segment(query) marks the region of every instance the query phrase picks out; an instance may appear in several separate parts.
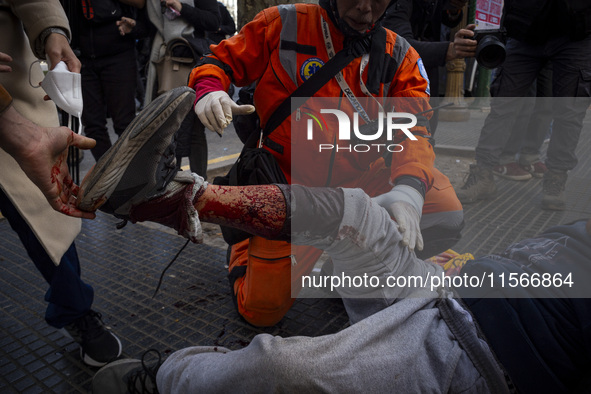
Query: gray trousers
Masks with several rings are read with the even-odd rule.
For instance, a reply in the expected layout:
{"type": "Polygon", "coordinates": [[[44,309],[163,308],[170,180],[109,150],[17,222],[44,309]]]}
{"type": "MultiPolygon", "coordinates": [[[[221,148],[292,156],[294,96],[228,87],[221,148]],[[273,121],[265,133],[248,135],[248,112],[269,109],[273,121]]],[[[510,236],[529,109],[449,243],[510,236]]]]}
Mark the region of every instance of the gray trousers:
{"type": "MultiPolygon", "coordinates": [[[[160,393],[295,392],[402,392],[506,392],[506,384],[500,369],[485,341],[478,338],[471,316],[454,300],[439,297],[445,290],[434,291],[398,287],[360,290],[343,289],[341,294],[353,325],[337,333],[318,337],[296,337],[284,338],[263,334],[257,335],[246,348],[234,351],[218,347],[189,347],[173,353],[160,368],[156,377],[160,393]]],[[[439,267],[418,259],[406,249],[399,246],[401,237],[396,225],[384,209],[376,205],[360,189],[344,190],[344,214],[338,229],[324,237],[298,230],[298,209],[321,209],[322,205],[309,201],[292,201],[292,229],[296,229],[292,236],[293,243],[312,245],[326,250],[332,256],[335,273],[344,272],[350,275],[437,275],[441,272],[439,267]]],[[[314,213],[318,220],[324,222],[320,211],[314,213]]]]}

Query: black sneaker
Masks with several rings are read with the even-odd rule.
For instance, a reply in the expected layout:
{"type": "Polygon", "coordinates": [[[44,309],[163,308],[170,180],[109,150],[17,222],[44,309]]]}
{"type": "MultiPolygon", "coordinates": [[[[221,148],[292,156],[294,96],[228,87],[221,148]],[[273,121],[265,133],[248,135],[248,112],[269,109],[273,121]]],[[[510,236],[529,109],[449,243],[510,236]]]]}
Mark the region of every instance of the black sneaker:
{"type": "Polygon", "coordinates": [[[83,362],[90,366],[101,367],[120,356],[122,351],[122,346],[118,337],[112,333],[108,327],[103,324],[101,314],[91,310],[85,315],[77,319],[64,327],[62,332],[80,345],[80,354],[83,362]]]}
{"type": "Polygon", "coordinates": [[[124,132],[87,175],[80,186],[76,207],[85,211],[94,211],[99,208],[110,214],[125,216],[135,201],[134,196],[148,196],[155,197],[163,194],[167,185],[177,173],[176,160],[176,134],[183,120],[191,109],[195,98],[195,93],[190,87],[179,87],[162,94],[149,104],[128,126],[124,132]],[[122,184],[126,187],[117,187],[122,184]]]}
{"type": "Polygon", "coordinates": [[[124,359],[115,361],[106,365],[97,372],[93,378],[92,383],[92,390],[93,394],[112,394],[139,393],[154,394],[158,393],[156,381],[156,375],[162,362],[160,353],[157,350],[151,349],[144,353],[141,360],[135,359],[124,359]],[[148,364],[146,360],[149,354],[153,354],[158,360],[148,364]]]}

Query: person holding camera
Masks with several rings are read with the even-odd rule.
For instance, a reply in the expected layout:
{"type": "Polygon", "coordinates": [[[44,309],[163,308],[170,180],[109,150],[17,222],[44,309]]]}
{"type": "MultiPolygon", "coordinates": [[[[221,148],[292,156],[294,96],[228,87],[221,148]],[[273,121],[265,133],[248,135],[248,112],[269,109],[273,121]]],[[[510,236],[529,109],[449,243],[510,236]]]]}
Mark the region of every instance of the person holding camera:
{"type": "Polygon", "coordinates": [[[534,0],[506,0],[503,12],[504,25],[507,35],[506,58],[491,86],[491,110],[482,129],[476,149],[476,163],[471,166],[468,181],[456,192],[462,203],[470,203],[495,197],[497,188],[493,176],[493,168],[499,164],[499,158],[509,138],[522,108],[523,100],[539,72],[550,60],[553,70],[552,89],[553,101],[552,110],[553,132],[550,140],[545,164],[548,170],[543,177],[542,210],[564,210],[566,206],[564,193],[567,179],[567,172],[577,165],[576,149],[586,111],[591,103],[591,3],[583,0],[544,1],[534,0]]]}
{"type": "MultiPolygon", "coordinates": [[[[463,13],[462,8],[466,5],[467,0],[442,0],[436,1],[414,0],[398,0],[391,8],[386,15],[383,23],[385,27],[395,32],[406,39],[418,52],[424,63],[430,83],[430,91],[431,97],[439,98],[439,67],[444,66],[447,61],[465,58],[474,57],[477,43],[473,39],[475,25],[471,24],[460,30],[455,34],[453,40],[441,40],[441,26],[455,27],[461,22],[463,13]]],[[[431,134],[435,133],[438,121],[438,111],[436,110],[430,120],[431,134]]]]}

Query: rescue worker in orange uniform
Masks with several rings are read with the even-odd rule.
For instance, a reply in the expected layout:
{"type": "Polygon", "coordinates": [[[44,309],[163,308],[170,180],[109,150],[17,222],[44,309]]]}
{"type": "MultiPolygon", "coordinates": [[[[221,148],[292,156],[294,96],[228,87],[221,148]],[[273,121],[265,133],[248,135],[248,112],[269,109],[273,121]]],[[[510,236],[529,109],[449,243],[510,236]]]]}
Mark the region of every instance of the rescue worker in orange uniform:
{"type": "MultiPolygon", "coordinates": [[[[323,134],[314,132],[314,140],[303,146],[305,130],[295,132],[294,116],[288,118],[263,141],[263,146],[272,153],[289,182],[311,186],[360,187],[382,205],[397,222],[403,237],[402,243],[417,251],[420,257],[428,257],[443,251],[457,242],[463,223],[463,211],[448,178],[433,167],[434,153],[428,128],[429,106],[429,81],[420,57],[405,39],[382,27],[380,21],[390,4],[390,0],[321,0],[319,5],[310,4],[282,5],[262,11],[236,35],[211,48],[212,54],[205,56],[191,72],[189,84],[197,93],[195,112],[206,127],[221,134],[234,115],[248,114],[256,110],[263,128],[275,109],[318,68],[327,63],[332,56],[342,50],[354,50],[357,57],[341,71],[341,82],[334,78],[319,89],[313,98],[336,97],[343,110],[351,112],[359,104],[375,117],[378,98],[385,98],[383,107],[415,114],[425,113],[410,130],[414,139],[397,129],[393,140],[400,149],[388,156],[376,150],[360,153],[353,149],[321,152],[314,148],[319,140],[334,143],[338,128],[332,124],[323,134]],[[226,93],[232,83],[240,87],[256,82],[254,106],[235,104],[226,93]],[[426,248],[422,253],[424,234],[426,248]]],[[[238,311],[245,320],[256,326],[268,326],[276,324],[290,308],[298,291],[296,278],[309,273],[322,251],[309,247],[296,247],[286,242],[272,241],[255,236],[232,246],[229,264],[230,278],[238,311]]],[[[323,117],[334,123],[333,115],[323,117]]]]}

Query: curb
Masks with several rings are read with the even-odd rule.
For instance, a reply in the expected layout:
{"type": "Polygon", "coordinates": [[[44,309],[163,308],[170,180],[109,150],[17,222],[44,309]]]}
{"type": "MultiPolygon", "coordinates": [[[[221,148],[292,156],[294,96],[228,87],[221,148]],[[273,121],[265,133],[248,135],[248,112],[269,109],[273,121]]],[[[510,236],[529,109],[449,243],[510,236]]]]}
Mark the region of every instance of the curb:
{"type": "Polygon", "coordinates": [[[234,162],[212,168],[208,167],[207,174],[207,179],[210,183],[214,178],[218,176],[223,176],[227,174],[231,168],[233,166],[234,162]]]}
{"type": "Polygon", "coordinates": [[[473,159],[475,155],[475,147],[458,146],[450,145],[436,145],[434,148],[435,153],[437,154],[455,156],[459,156],[473,159]]]}

